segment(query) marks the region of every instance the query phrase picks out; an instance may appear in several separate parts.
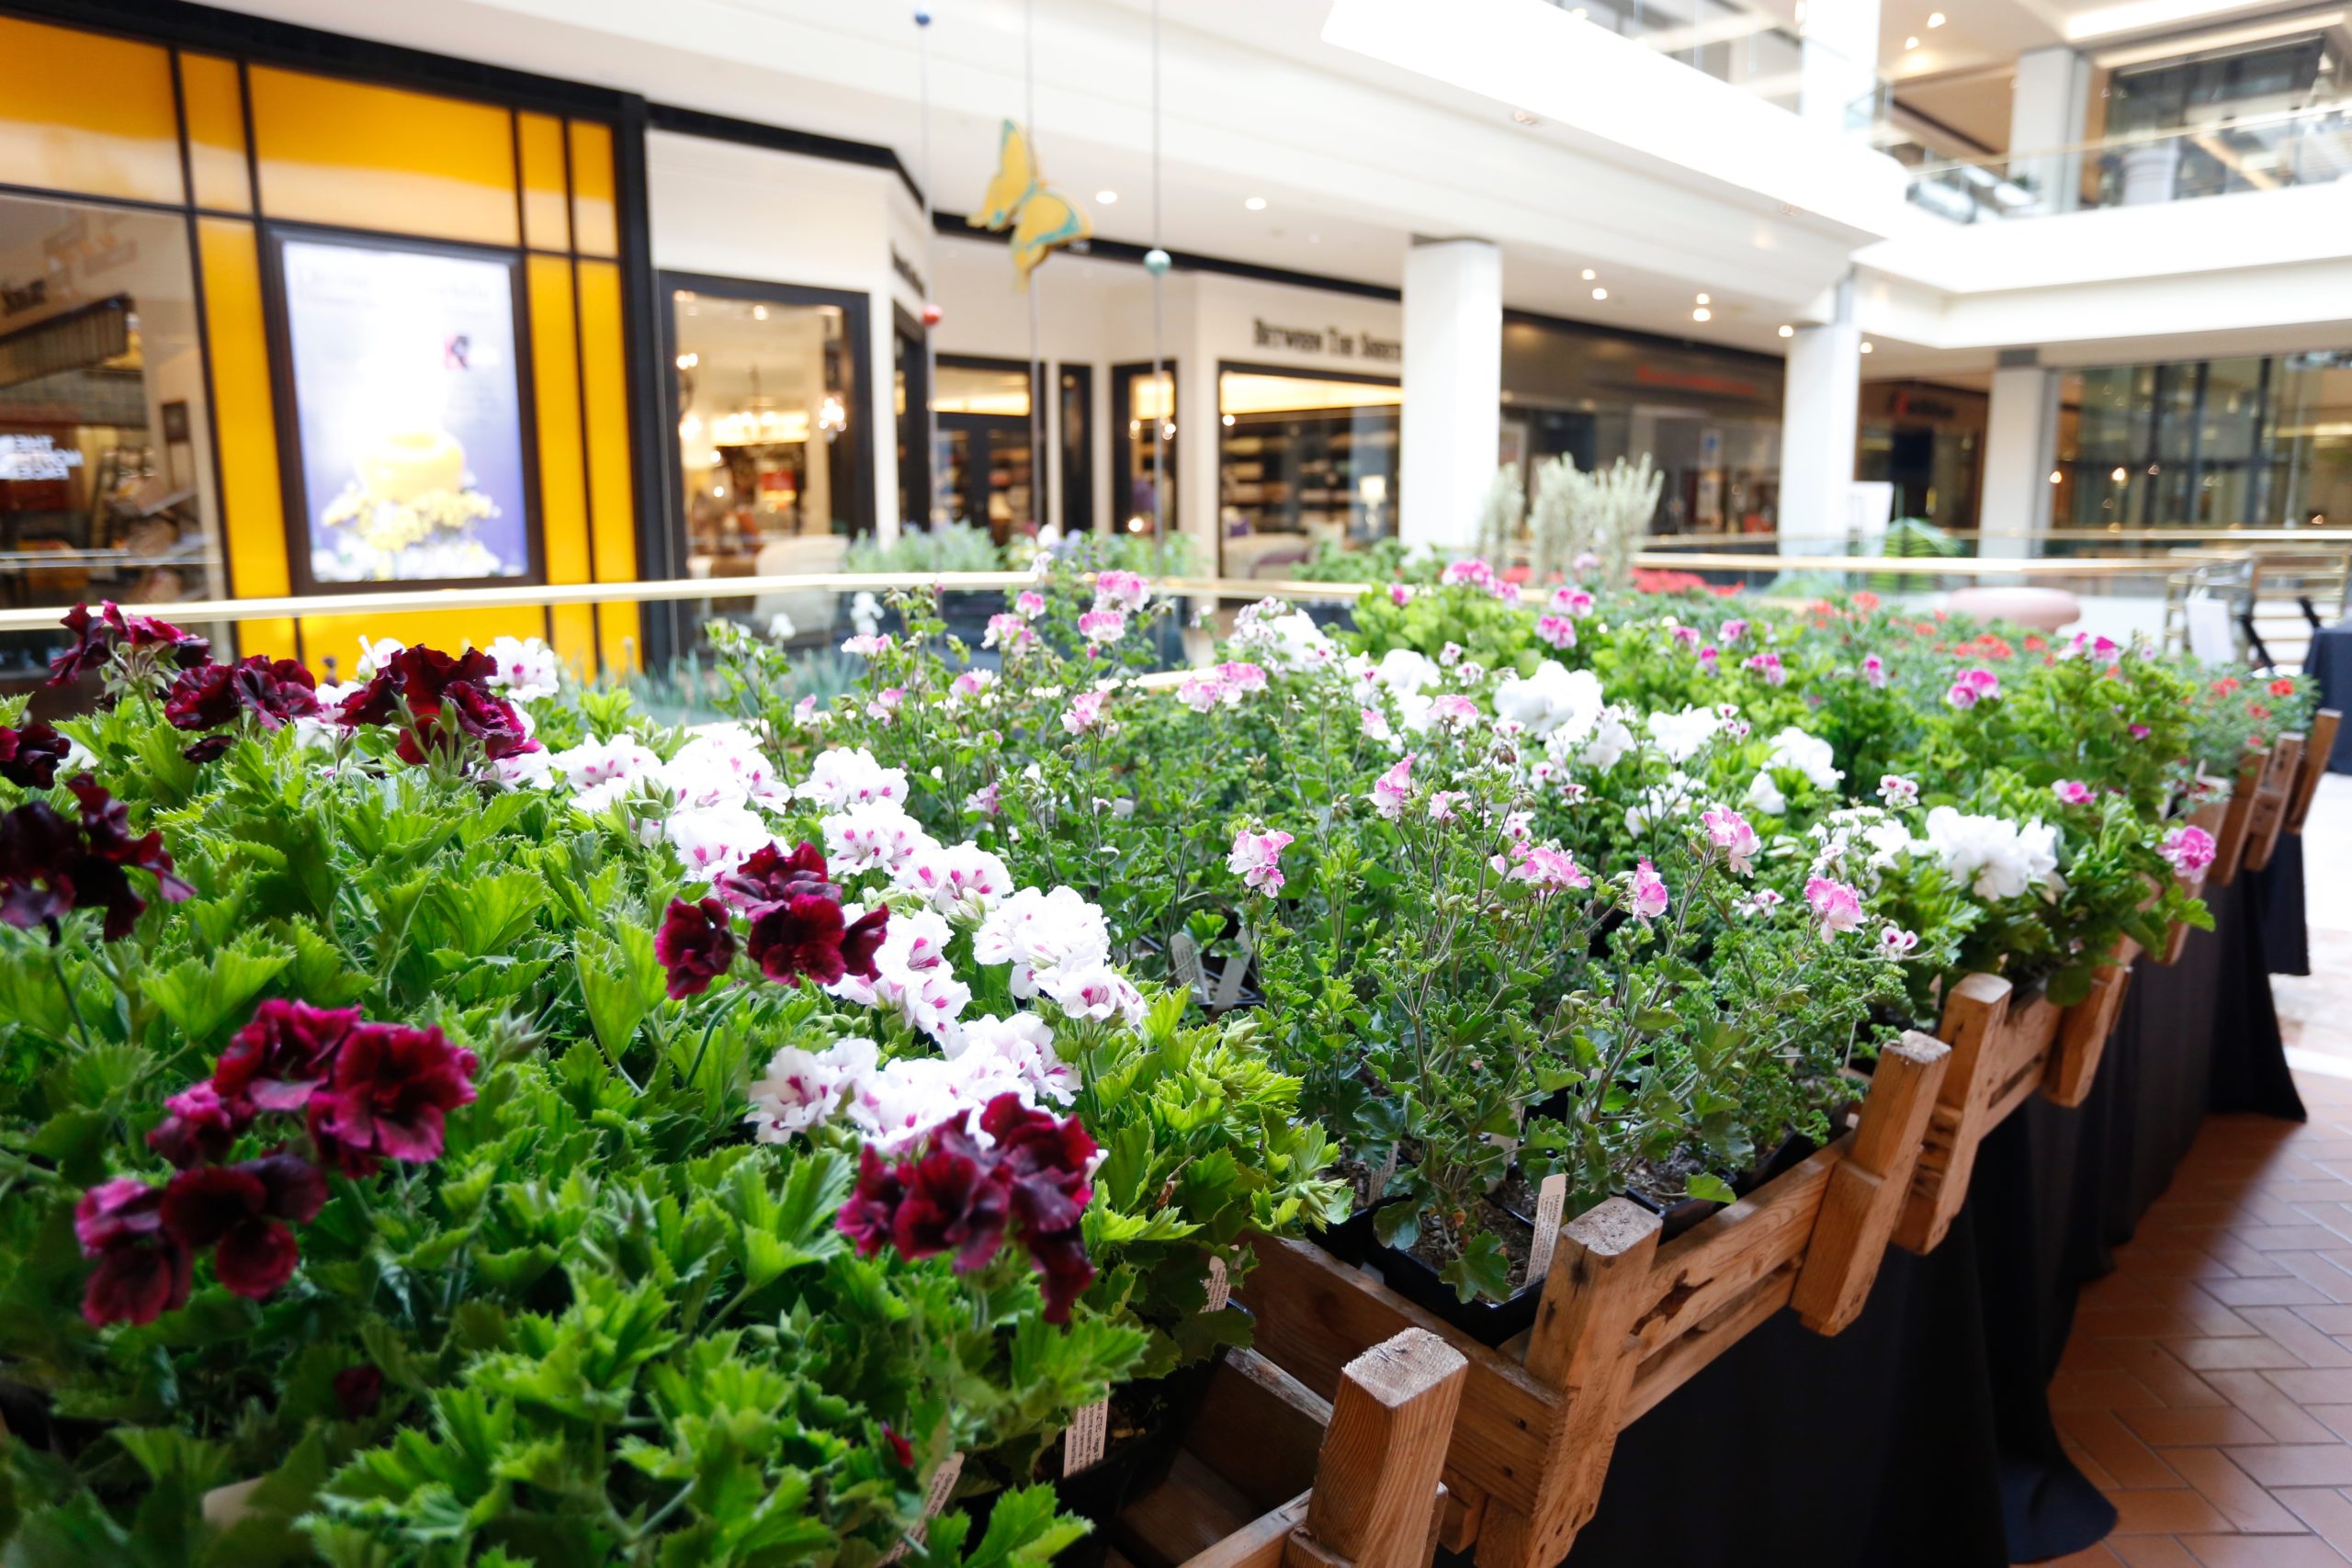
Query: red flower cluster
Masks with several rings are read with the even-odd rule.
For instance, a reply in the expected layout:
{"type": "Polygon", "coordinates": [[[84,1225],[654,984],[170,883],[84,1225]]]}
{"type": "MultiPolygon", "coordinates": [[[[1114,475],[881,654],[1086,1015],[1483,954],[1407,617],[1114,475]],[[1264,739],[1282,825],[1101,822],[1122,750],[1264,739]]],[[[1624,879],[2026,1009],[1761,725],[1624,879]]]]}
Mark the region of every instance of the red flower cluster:
{"type": "Polygon", "coordinates": [[[126,874],[135,868],[154,876],[159,895],[170,902],[187,899],[194,890],[174,874],[174,863],[155,830],[135,839],[129,830],[127,808],[85,773],[69,785],[80,803],[79,821],[70,819],[42,800],[28,801],[0,817],[0,920],[22,929],[47,924],[53,942],[60,939],[59,920],[76,908],[104,909],[104,939],[114,942],[129,934],[147,905],[126,874]]]}
{"type": "Polygon", "coordinates": [[[977,1270],[993,1259],[1010,1233],[1024,1247],[1043,1280],[1046,1321],[1060,1325],[1096,1273],[1084,1250],[1079,1222],[1091,1196],[1090,1174],[1098,1145],[1074,1116],[1061,1122],[1007,1093],[993,1099],[980,1114],[981,1142],[960,1117],[932,1129],[907,1158],[888,1163],[870,1145],[863,1151],[855,1190],[836,1218],[836,1228],[854,1241],[860,1257],[872,1257],[888,1245],[911,1260],[952,1251],[958,1273],[977,1270]]]}
{"type": "Polygon", "coordinates": [[[141,651],[154,650],[171,663],[185,669],[204,662],[209,654],[209,639],[187,632],[171,623],[151,616],[129,615],[109,600],[95,616],[87,604],[75,604],[61,623],[74,637],[74,643],[51,661],[49,685],[62,685],[104,667],[119,647],[141,651]]]}
{"type": "Polygon", "coordinates": [[[421,763],[432,750],[454,749],[457,735],[479,741],[487,759],[496,761],[541,749],[529,736],[519,713],[484,683],[498,671],[494,660],[477,649],[455,657],[426,647],[402,648],[363,688],[345,698],[335,716],[345,726],[403,724],[397,754],[411,764],[421,763]]]}
{"type": "Polygon", "coordinates": [[[2296,680],[2292,677],[2278,677],[2270,682],[2268,687],[2271,695],[2279,698],[2292,697],[2296,690],[2296,680]]]}
{"type": "MultiPolygon", "coordinates": [[[[165,701],[165,716],[173,727],[183,730],[211,729],[234,721],[242,712],[251,711],[266,728],[277,729],[294,717],[313,716],[321,712],[312,674],[299,661],[254,655],[232,665],[209,663],[186,671],[176,679],[165,701]]],[[[191,760],[201,761],[215,759],[230,743],[230,737],[215,736],[195,743],[186,753],[191,760]]]]}
{"type": "Polygon", "coordinates": [[[290,1225],[309,1223],[325,1203],[328,1168],[353,1178],[372,1174],[384,1157],[422,1164],[442,1153],[446,1112],[475,1099],[473,1054],[451,1046],[439,1030],[365,1021],[357,1010],[323,1010],[275,998],[265,1002],[216,1060],[213,1074],[166,1101],[169,1116],[148,1134],[149,1145],[180,1168],[163,1187],[123,1177],[89,1190],[77,1207],[76,1229],[85,1255],[99,1260],[85,1291],[84,1314],[92,1324],[145,1323],[186,1302],[194,1256],[210,1247],[220,1281],[231,1291],[257,1300],[270,1295],[290,1277],[300,1254],[290,1225]],[[264,1116],[302,1117],[314,1157],[305,1158],[284,1146],[234,1166],[222,1163],[237,1138],[264,1116]]]}
{"type": "Polygon", "coordinates": [[[0,726],[0,778],[22,788],[45,790],[54,786],[56,769],[69,753],[70,741],[48,723],[37,721],[18,729],[0,726]]]}
{"type": "Polygon", "coordinates": [[[1715,584],[1692,572],[1668,570],[1635,568],[1631,575],[1633,587],[1642,593],[1659,594],[1702,591],[1720,598],[1735,597],[1740,591],[1739,584],[1715,584]]]}
{"type": "Polygon", "coordinates": [[[888,910],[879,907],[848,921],[840,887],[831,883],[822,853],[805,840],[787,854],[770,842],[752,853],[739,869],[717,878],[716,896],[693,904],[673,897],[656,937],[656,954],[667,972],[667,992],[673,999],[699,994],[727,971],[737,951],[729,904],[744,909],[748,925],[743,949],[771,981],[797,986],[804,976],[826,986],[851,975],[868,980],[877,977],[875,958],[887,931],[888,910]]]}

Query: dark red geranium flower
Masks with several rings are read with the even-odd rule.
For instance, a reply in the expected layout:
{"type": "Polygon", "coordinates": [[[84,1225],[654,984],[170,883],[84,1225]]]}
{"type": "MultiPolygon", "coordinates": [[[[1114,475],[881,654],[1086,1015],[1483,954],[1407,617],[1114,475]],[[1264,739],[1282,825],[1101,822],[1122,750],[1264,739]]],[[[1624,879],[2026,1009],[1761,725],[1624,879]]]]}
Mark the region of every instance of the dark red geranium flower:
{"type": "Polygon", "coordinates": [[[187,761],[200,765],[218,760],[233,745],[236,738],[233,733],[224,732],[205,737],[183,749],[182,755],[187,761]]]}
{"type": "Polygon", "coordinates": [[[446,1113],[475,1099],[471,1077],[479,1063],[472,1053],[451,1045],[437,1026],[423,1029],[400,1024],[363,1022],[351,1029],[337,1055],[333,1079],[311,1095],[308,1108],[309,1129],[322,1158],[347,1177],[370,1175],[383,1157],[411,1163],[429,1162],[442,1154],[446,1113]]]}
{"type": "Polygon", "coordinates": [[[76,640],[68,649],[51,661],[50,685],[64,684],[105,665],[117,647],[164,650],[172,662],[184,668],[202,663],[209,655],[209,641],[159,618],[126,614],[113,602],[106,602],[95,616],[86,604],[76,604],[61,621],[76,640]]]}
{"type": "Polygon", "coordinates": [[[385,1379],[381,1370],[373,1364],[362,1363],[344,1369],[334,1376],[332,1385],[343,1415],[347,1419],[357,1420],[372,1415],[380,1404],[385,1379]]]}
{"type": "Polygon", "coordinates": [[[130,1178],[119,1178],[87,1190],[77,1205],[74,1228],[84,1255],[99,1260],[85,1288],[83,1314],[95,1327],[117,1322],[145,1324],[186,1303],[190,1286],[191,1262],[187,1249],[163,1229],[160,1208],[164,1190],[130,1178]]]}
{"type": "Polygon", "coordinates": [[[18,729],[0,726],[0,778],[27,789],[48,789],[54,785],[57,768],[68,754],[71,743],[49,723],[37,721],[18,729]]]}
{"type": "Polygon", "coordinates": [[[458,682],[481,682],[496,673],[495,660],[480,649],[469,649],[458,657],[419,645],[404,648],[379,669],[366,686],[346,697],[337,710],[337,716],[345,726],[390,723],[399,720],[402,700],[420,726],[428,728],[436,721],[448,687],[458,682]]]}
{"type": "Polygon", "coordinates": [[[737,944],[726,906],[717,897],[707,897],[695,904],[673,897],[655,939],[655,953],[667,976],[666,992],[673,1000],[703,993],[715,979],[724,975],[733,960],[737,944]]]}
{"type": "Polygon", "coordinates": [[[223,1100],[212,1080],[201,1080],[164,1101],[171,1115],[147,1134],[148,1145],[181,1168],[220,1160],[252,1119],[252,1107],[242,1100],[223,1100]]]}
{"type": "MultiPolygon", "coordinates": [[[[539,750],[539,743],[531,739],[519,714],[512,705],[472,682],[451,684],[444,694],[447,710],[453,716],[458,731],[481,742],[489,760],[499,761],[539,750]]],[[[404,749],[412,738],[403,737],[404,749]]]]}
{"type": "Polygon", "coordinates": [[[1010,1215],[1009,1189],[993,1159],[960,1124],[950,1123],[933,1131],[922,1154],[900,1168],[905,1191],[893,1218],[892,1242],[902,1255],[914,1259],[953,1250],[958,1272],[968,1272],[987,1265],[1002,1245],[1010,1215]]]}
{"type": "Polygon", "coordinates": [[[213,1248],[216,1270],[222,1285],[233,1292],[257,1301],[273,1293],[290,1277],[300,1254],[291,1228],[272,1213],[272,1186],[254,1168],[209,1166],[180,1171],[165,1190],[162,1207],[164,1226],[172,1238],[192,1251],[213,1248]]]}
{"type": "Polygon", "coordinates": [[[715,891],[741,908],[751,908],[804,895],[829,896],[838,901],[842,894],[829,881],[825,858],[814,845],[804,840],[786,854],[773,840],[752,852],[739,868],[716,879],[715,891]]]}
{"type": "MultiPolygon", "coordinates": [[[[768,978],[781,984],[798,985],[804,976],[820,985],[832,984],[850,972],[843,951],[848,927],[838,895],[803,894],[755,908],[750,915],[745,951],[768,978]]],[[[878,909],[861,919],[860,926],[888,913],[878,909]]],[[[864,969],[865,977],[872,977],[870,955],[864,969]]]]}
{"type": "Polygon", "coordinates": [[[69,785],[82,804],[78,827],[41,801],[28,802],[0,818],[0,919],[25,930],[47,922],[56,939],[55,922],[74,908],[104,908],[104,936],[110,942],[130,934],[147,900],[133,889],[126,872],[135,868],[154,875],[160,896],[174,902],[192,896],[193,888],[174,874],[172,858],[163,848],[159,831],[134,838],[129,832],[127,809],[85,773],[69,785]]]}
{"type": "Polygon", "coordinates": [[[318,1009],[302,1002],[273,998],[261,1003],[251,1021],[236,1034],[216,1061],[211,1084],[224,1101],[249,1104],[256,1111],[299,1113],[306,1109],[314,1090],[333,1075],[338,1049],[361,1020],[360,1009],[318,1009]]]}
{"type": "Polygon", "coordinates": [[[869,1145],[861,1150],[859,1172],[851,1195],[836,1216],[836,1229],[852,1239],[859,1258],[871,1258],[891,1243],[894,1218],[905,1190],[899,1168],[869,1145]]]}
{"type": "Polygon", "coordinates": [[[881,1433],[899,1466],[903,1469],[911,1469],[914,1464],[914,1453],[911,1444],[888,1423],[884,1422],[879,1424],[881,1433]]]}
{"type": "Polygon", "coordinates": [[[266,728],[276,729],[293,717],[315,716],[320,710],[313,677],[304,666],[292,660],[273,660],[256,654],[232,665],[209,664],[185,671],[176,679],[165,703],[165,714],[172,726],[184,729],[212,728],[233,721],[242,711],[252,711],[266,728]]]}
{"type": "Polygon", "coordinates": [[[844,973],[870,981],[878,977],[876,956],[887,935],[888,908],[878,906],[850,924],[843,933],[841,947],[841,956],[844,973]]]}
{"type": "Polygon", "coordinates": [[[859,1175],[851,1198],[836,1216],[836,1229],[854,1241],[860,1257],[871,1257],[887,1243],[911,1259],[954,1251],[958,1272],[981,1268],[995,1256],[1009,1233],[1018,1237],[1042,1278],[1046,1321],[1061,1324],[1097,1272],[1085,1254],[1080,1219],[1091,1194],[1087,1170],[1098,1147],[1075,1117],[1060,1122],[1008,1093],[993,1099],[982,1112],[981,1127],[994,1142],[984,1145],[967,1127],[968,1112],[944,1122],[925,1134],[915,1155],[892,1163],[870,1145],[862,1151],[859,1175]]]}

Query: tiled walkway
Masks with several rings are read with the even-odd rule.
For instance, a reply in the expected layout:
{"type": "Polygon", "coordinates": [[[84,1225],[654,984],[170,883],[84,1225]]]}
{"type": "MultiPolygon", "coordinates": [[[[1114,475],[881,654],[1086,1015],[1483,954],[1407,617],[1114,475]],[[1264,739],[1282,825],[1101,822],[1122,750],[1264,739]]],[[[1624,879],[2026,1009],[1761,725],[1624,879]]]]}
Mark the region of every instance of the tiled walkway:
{"type": "Polygon", "coordinates": [[[2352,864],[2352,778],[2330,777],[2307,830],[2313,976],[2277,982],[2277,997],[2312,1122],[2301,1126],[2245,1116],[2212,1117],[2170,1187],[2119,1256],[2118,1271],[2087,1288],[2052,1397],[2062,1435],[2081,1468],[2119,1506],[2120,1525],[2105,1543],[2063,1561],[2069,1568],[2341,1568],[2352,1560],[2352,892],[2341,872],[2352,864]]]}

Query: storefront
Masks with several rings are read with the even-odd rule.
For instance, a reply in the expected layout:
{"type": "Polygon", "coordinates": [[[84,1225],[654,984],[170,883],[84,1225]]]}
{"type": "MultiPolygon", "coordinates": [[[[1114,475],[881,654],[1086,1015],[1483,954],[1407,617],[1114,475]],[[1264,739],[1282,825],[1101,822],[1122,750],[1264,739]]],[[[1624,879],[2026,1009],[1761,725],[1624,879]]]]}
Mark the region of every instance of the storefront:
{"type": "MultiPolygon", "coordinates": [[[[623,237],[643,223],[628,197],[636,140],[620,96],[474,66],[435,91],[433,62],[385,50],[370,80],[350,72],[370,51],[296,29],[193,10],[167,14],[173,38],[136,38],[0,13],[0,592],[15,605],[334,594],[369,587],[629,581],[639,573],[629,296],[623,237]]],[[[582,669],[627,665],[640,634],[634,610],[572,607],[469,617],[466,633],[540,632],[582,669]]],[[[323,613],[242,626],[239,649],[322,660],[353,649],[359,619],[323,613]]],[[[458,630],[423,615],[365,620],[376,636],[455,637],[458,630]]],[[[40,637],[19,637],[0,675],[26,678],[40,637]]]]}
{"type": "Polygon", "coordinates": [[[1988,395],[1980,389],[1910,381],[1867,381],[1860,388],[1857,479],[1886,482],[1894,486],[1893,517],[1923,520],[1943,530],[1974,528],[1979,516],[1988,395]]]}

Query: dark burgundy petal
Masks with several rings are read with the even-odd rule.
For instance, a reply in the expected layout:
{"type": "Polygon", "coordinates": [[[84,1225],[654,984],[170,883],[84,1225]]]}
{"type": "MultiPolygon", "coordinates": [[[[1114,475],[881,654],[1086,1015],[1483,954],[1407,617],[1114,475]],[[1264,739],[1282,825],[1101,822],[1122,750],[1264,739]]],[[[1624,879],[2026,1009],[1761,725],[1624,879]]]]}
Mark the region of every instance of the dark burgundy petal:
{"type": "Polygon", "coordinates": [[[344,1369],[334,1376],[332,1386],[345,1419],[361,1419],[375,1413],[380,1403],[385,1380],[381,1370],[373,1364],[363,1363],[344,1369]]]}
{"type": "Polygon", "coordinates": [[[667,993],[673,1000],[702,993],[731,965],[737,946],[726,905],[716,897],[707,897],[695,904],[673,897],[655,939],[655,954],[665,969],[667,993]]]}
{"type": "Polygon", "coordinates": [[[182,755],[187,761],[201,765],[217,760],[227,751],[236,739],[233,734],[222,733],[206,737],[183,749],[182,755]]]}
{"type": "Polygon", "coordinates": [[[275,1219],[258,1218],[235,1226],[218,1240],[213,1255],[215,1269],[221,1284],[233,1292],[254,1300],[271,1295],[289,1279],[299,1259],[299,1246],[288,1225],[275,1219]]]}
{"type": "Polygon", "coordinates": [[[216,1061],[211,1083],[224,1100],[251,1103],[256,1110],[289,1113],[304,1111],[314,1089],[331,1075],[337,1051],[362,1016],[358,1009],[322,1010],[297,1001],[272,998],[260,1004],[251,1021],[236,1034],[216,1061]]]}
{"type": "Polygon", "coordinates": [[[804,893],[755,909],[752,912],[746,943],[746,952],[769,980],[797,986],[804,976],[822,985],[836,982],[846,973],[841,950],[846,920],[836,898],[804,893]]]}
{"type": "Polygon", "coordinates": [[[853,1240],[859,1257],[869,1258],[889,1244],[895,1215],[905,1190],[899,1168],[887,1161],[870,1145],[861,1149],[859,1172],[852,1195],[836,1216],[836,1230],[853,1240]]]}
{"type": "Polygon", "coordinates": [[[475,1099],[471,1077],[479,1063],[471,1053],[451,1045],[437,1026],[422,1030],[401,1024],[362,1022],[351,1028],[338,1053],[332,1079],[314,1092],[308,1102],[308,1125],[323,1160],[350,1176],[368,1175],[381,1157],[420,1164],[437,1158],[443,1148],[446,1113],[475,1099]]]}
{"type": "Polygon", "coordinates": [[[87,1283],[83,1308],[85,1318],[96,1327],[119,1322],[141,1325],[185,1303],[189,1292],[192,1260],[187,1249],[167,1235],[156,1235],[126,1241],[107,1248],[87,1283]]]}
{"type": "Polygon", "coordinates": [[[329,1197],[325,1172],[300,1156],[282,1147],[235,1168],[257,1178],[264,1189],[263,1212],[270,1216],[304,1224],[315,1217],[329,1197]]]}
{"type": "Polygon", "coordinates": [[[164,707],[165,716],[173,727],[183,729],[205,729],[225,725],[238,716],[240,703],[233,682],[234,671],[230,665],[208,664],[180,673],[166,696],[164,707]]]}
{"type": "Polygon", "coordinates": [[[840,958],[844,973],[870,981],[877,977],[876,956],[887,935],[888,908],[878,906],[849,925],[842,935],[840,946],[840,958]]]}
{"type": "Polygon", "coordinates": [[[148,1145],[181,1168],[220,1160],[237,1136],[252,1120],[252,1107],[241,1101],[222,1099],[214,1082],[204,1079],[165,1101],[169,1115],[147,1134],[148,1145]]]}
{"type": "Polygon", "coordinates": [[[752,852],[737,870],[717,878],[716,891],[744,908],[786,900],[797,894],[830,895],[838,900],[839,890],[831,886],[822,852],[805,840],[786,853],[771,841],[752,852]]]}
{"type": "Polygon", "coordinates": [[[75,1233],[84,1256],[95,1258],[127,1240],[157,1234],[162,1226],[161,1209],[164,1189],[134,1178],[116,1178],[86,1190],[76,1205],[75,1233]]]}
{"type": "Polygon", "coordinates": [[[36,721],[17,730],[0,725],[0,778],[27,789],[49,789],[54,785],[57,768],[70,752],[70,741],[47,722],[36,721]]]}
{"type": "Polygon", "coordinates": [[[260,1179],[244,1169],[222,1167],[198,1167],[177,1173],[164,1191],[162,1206],[163,1227],[171,1236],[187,1247],[199,1250],[212,1245],[236,1227],[261,1215],[267,1193],[260,1179]]]}

